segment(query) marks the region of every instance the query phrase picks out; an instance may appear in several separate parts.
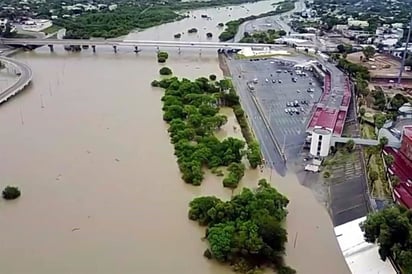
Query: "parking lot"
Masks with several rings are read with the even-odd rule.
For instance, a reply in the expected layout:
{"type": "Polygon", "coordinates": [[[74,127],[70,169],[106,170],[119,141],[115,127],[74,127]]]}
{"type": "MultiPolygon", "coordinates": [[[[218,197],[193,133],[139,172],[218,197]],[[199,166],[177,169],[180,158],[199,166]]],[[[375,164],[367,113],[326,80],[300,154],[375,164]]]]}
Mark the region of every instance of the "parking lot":
{"type": "Polygon", "coordinates": [[[298,70],[293,69],[296,62],[277,59],[259,60],[238,60],[241,71],[241,76],[245,85],[252,86],[252,91],[249,87],[250,92],[254,94],[259,102],[279,144],[286,153],[288,159],[296,157],[303,145],[306,135],[305,130],[310,117],[313,105],[318,101],[321,94],[321,87],[310,71],[301,71],[307,76],[297,75],[298,70]],[[290,102],[298,103],[294,105],[286,106],[290,102]],[[308,93],[308,89],[313,90],[308,93]]]}

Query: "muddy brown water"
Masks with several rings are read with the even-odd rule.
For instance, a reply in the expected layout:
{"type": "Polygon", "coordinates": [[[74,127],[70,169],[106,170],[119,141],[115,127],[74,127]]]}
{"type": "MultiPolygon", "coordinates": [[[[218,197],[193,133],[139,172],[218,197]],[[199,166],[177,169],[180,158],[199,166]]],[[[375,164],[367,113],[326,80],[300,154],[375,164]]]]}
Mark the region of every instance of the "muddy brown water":
{"type": "MultiPolygon", "coordinates": [[[[30,65],[34,74],[33,83],[29,88],[0,107],[1,161],[0,169],[2,176],[0,188],[8,184],[20,186],[22,198],[10,202],[0,201],[0,273],[15,274],[37,273],[84,274],[104,273],[187,274],[223,274],[232,273],[229,268],[207,260],[202,255],[207,243],[200,241],[205,231],[187,219],[188,202],[198,195],[214,195],[228,200],[232,192],[222,187],[221,177],[207,175],[201,187],[193,187],[182,183],[165,124],[162,120],[161,102],[162,90],[150,87],[150,81],[159,77],[154,50],[147,50],[137,55],[122,49],[115,55],[108,49],[98,48],[97,54],[92,54],[90,50],[79,53],[69,53],[58,47],[52,55],[45,47],[32,52],[25,52],[14,56],[30,65]]],[[[287,262],[301,273],[349,273],[333,235],[332,225],[324,208],[319,205],[308,190],[300,186],[294,176],[283,178],[254,170],[247,172],[241,186],[253,187],[261,176],[269,177],[291,200],[287,224],[289,237],[287,262]]],[[[185,50],[179,55],[176,50],[170,50],[170,59],[166,62],[178,76],[193,78],[214,73],[222,78],[215,51],[196,52],[185,50]]],[[[241,135],[233,127],[236,123],[232,111],[225,109],[230,121],[219,133],[220,137],[241,135]]]]}

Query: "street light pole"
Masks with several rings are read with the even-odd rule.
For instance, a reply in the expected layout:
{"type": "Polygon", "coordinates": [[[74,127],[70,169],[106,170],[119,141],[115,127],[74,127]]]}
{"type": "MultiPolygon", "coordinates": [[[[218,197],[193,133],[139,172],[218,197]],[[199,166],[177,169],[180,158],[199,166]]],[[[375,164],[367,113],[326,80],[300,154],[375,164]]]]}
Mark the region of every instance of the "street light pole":
{"type": "Polygon", "coordinates": [[[409,42],[411,34],[412,24],[412,14],[411,17],[411,21],[410,21],[408,33],[406,43],[405,48],[402,59],[401,66],[399,73],[397,85],[400,86],[401,82],[402,74],[404,69],[406,58],[406,54],[407,56],[409,42]]]}

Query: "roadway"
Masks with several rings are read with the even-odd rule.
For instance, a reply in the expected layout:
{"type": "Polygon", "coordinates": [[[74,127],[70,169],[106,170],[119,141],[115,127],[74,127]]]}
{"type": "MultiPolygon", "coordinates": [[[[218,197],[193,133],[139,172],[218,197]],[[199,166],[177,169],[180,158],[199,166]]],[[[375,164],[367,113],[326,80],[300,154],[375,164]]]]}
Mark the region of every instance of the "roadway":
{"type": "Polygon", "coordinates": [[[260,18],[254,20],[248,21],[240,25],[237,33],[235,36],[234,41],[240,41],[243,37],[245,32],[251,33],[255,31],[263,30],[260,25],[265,25],[269,23],[271,24],[267,29],[272,29],[283,30],[289,33],[289,32],[294,33],[294,32],[283,18],[292,14],[296,12],[303,12],[306,8],[305,2],[301,0],[296,2],[295,1],[295,6],[293,10],[277,15],[260,18]],[[255,25],[259,25],[259,27],[255,29],[255,25]]]}
{"type": "Polygon", "coordinates": [[[265,117],[258,108],[255,102],[255,99],[245,84],[245,80],[239,77],[240,74],[242,78],[242,72],[239,68],[236,60],[227,60],[229,66],[231,71],[234,86],[240,98],[241,104],[247,115],[250,124],[258,140],[267,166],[276,170],[276,172],[282,176],[286,175],[286,165],[276,143],[273,139],[270,130],[265,122],[265,117]]]}
{"type": "Polygon", "coordinates": [[[5,57],[0,57],[0,62],[5,63],[6,63],[6,66],[12,66],[16,71],[20,73],[20,76],[19,76],[17,81],[16,81],[10,86],[6,89],[0,93],[0,103],[1,103],[8,100],[9,98],[25,88],[31,81],[32,79],[32,71],[29,66],[17,60],[5,57]]]}
{"type": "Polygon", "coordinates": [[[202,42],[168,41],[135,40],[124,40],[112,39],[108,40],[100,39],[92,40],[94,39],[39,39],[17,38],[2,38],[0,41],[1,44],[10,45],[22,45],[20,46],[36,45],[40,46],[45,45],[82,45],[109,46],[154,47],[172,47],[183,48],[187,47],[194,48],[231,48],[254,47],[284,48],[284,45],[265,44],[253,43],[236,43],[214,42],[202,42]]]}

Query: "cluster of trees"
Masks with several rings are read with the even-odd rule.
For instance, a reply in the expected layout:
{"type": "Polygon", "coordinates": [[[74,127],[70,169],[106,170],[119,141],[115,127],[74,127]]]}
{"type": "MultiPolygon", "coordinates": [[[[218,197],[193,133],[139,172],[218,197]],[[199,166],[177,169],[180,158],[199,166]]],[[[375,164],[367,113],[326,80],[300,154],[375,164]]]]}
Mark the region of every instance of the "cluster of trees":
{"type": "Polygon", "coordinates": [[[237,187],[241,179],[244,175],[245,169],[245,167],[243,163],[231,163],[228,167],[228,169],[227,169],[229,172],[227,176],[223,179],[223,186],[225,187],[232,188],[232,189],[237,187]]]}
{"type": "Polygon", "coordinates": [[[219,40],[222,41],[227,41],[233,39],[238,31],[240,25],[245,22],[247,21],[254,20],[259,18],[271,16],[283,13],[292,10],[294,7],[294,2],[292,1],[285,1],[281,3],[280,4],[275,10],[257,15],[254,15],[227,22],[225,30],[219,35],[219,40]]]}
{"type": "Polygon", "coordinates": [[[53,20],[53,22],[58,25],[66,28],[67,32],[65,38],[72,39],[87,39],[91,37],[95,37],[112,38],[128,34],[132,30],[137,28],[142,29],[179,19],[180,16],[174,11],[168,8],[160,7],[145,10],[142,8],[135,6],[122,6],[112,11],[104,11],[96,13],[86,13],[74,18],[62,19],[53,20]]]}
{"type": "Polygon", "coordinates": [[[171,125],[168,130],[174,147],[182,177],[184,181],[195,185],[199,185],[203,179],[202,167],[215,168],[222,166],[228,166],[234,163],[240,163],[244,153],[245,143],[238,139],[230,138],[220,141],[214,136],[214,132],[227,122],[227,117],[219,114],[219,104],[220,82],[212,82],[208,79],[203,77],[192,81],[185,79],[179,80],[175,77],[151,84],[167,89],[162,97],[164,114],[163,119],[171,125]]]}
{"type": "Polygon", "coordinates": [[[283,30],[278,31],[271,29],[270,30],[264,31],[255,32],[251,34],[247,32],[244,33],[244,37],[238,42],[245,43],[259,43],[270,44],[275,42],[275,40],[282,36],[285,36],[287,33],[283,30]]]}
{"type": "MultiPolygon", "coordinates": [[[[251,137],[245,138],[249,147],[245,150],[245,142],[231,137],[220,142],[213,133],[227,122],[227,117],[219,114],[219,106],[225,106],[236,107],[235,114],[241,121],[246,120],[243,111],[240,107],[239,100],[229,80],[216,81],[216,75],[210,75],[209,79],[202,77],[192,81],[185,79],[180,80],[175,77],[152,82],[152,86],[160,87],[166,89],[164,96],[162,97],[164,114],[163,119],[171,125],[168,130],[178,159],[178,164],[184,181],[191,184],[199,185],[203,179],[203,167],[215,169],[221,166],[229,166],[229,174],[226,180],[226,187],[235,187],[243,175],[244,171],[244,166],[240,164],[242,157],[246,155],[252,167],[256,168],[262,161],[259,146],[251,137]]],[[[241,123],[242,132],[247,132],[251,135],[246,122],[241,123]]]]}
{"type": "Polygon", "coordinates": [[[371,94],[374,99],[374,108],[375,108],[382,111],[385,109],[386,105],[386,98],[384,93],[381,87],[376,87],[371,94]]]}
{"type": "Polygon", "coordinates": [[[365,80],[369,80],[370,79],[370,75],[368,69],[365,67],[361,65],[353,63],[343,58],[340,58],[338,61],[338,67],[344,70],[352,76],[355,77],[359,77],[365,80]]]}
{"type": "Polygon", "coordinates": [[[393,206],[369,215],[366,220],[361,226],[363,230],[366,241],[372,243],[377,243],[379,246],[379,254],[382,260],[385,260],[391,256],[395,261],[400,266],[404,273],[412,273],[412,212],[405,208],[398,206],[393,206]]]}
{"type": "Polygon", "coordinates": [[[159,51],[157,54],[157,58],[159,63],[165,63],[169,56],[167,52],[163,51],[159,51]]]}
{"type": "Polygon", "coordinates": [[[19,188],[12,186],[8,186],[3,190],[2,194],[2,197],[7,200],[11,200],[16,199],[19,197],[20,197],[21,193],[19,189],[19,188]]]}
{"type": "Polygon", "coordinates": [[[289,200],[268,184],[267,180],[263,179],[259,181],[257,190],[244,189],[230,200],[225,202],[213,196],[199,197],[190,202],[188,216],[190,220],[196,221],[203,226],[207,226],[205,237],[210,247],[204,252],[205,257],[216,259],[217,261],[234,265],[236,270],[249,273],[255,269],[264,266],[270,266],[276,268],[279,273],[295,273],[294,270],[284,265],[282,258],[285,252],[285,243],[287,239],[287,233],[283,226],[287,213],[286,208],[289,200]]]}
{"type": "Polygon", "coordinates": [[[223,80],[219,82],[224,92],[220,94],[220,100],[221,104],[232,108],[239,124],[241,128],[242,134],[248,146],[247,157],[251,167],[254,168],[262,164],[262,158],[259,144],[254,138],[249,127],[245,113],[241,107],[239,98],[236,93],[231,82],[228,80],[223,80]]]}
{"type": "MultiPolygon", "coordinates": [[[[172,70],[168,67],[163,67],[159,70],[159,74],[165,76],[171,75],[173,74],[172,70]]],[[[153,84],[155,82],[152,82],[152,86],[153,84]]]]}
{"type": "Polygon", "coordinates": [[[399,93],[398,93],[391,99],[390,103],[392,110],[396,110],[396,111],[404,104],[409,102],[408,98],[407,98],[403,95],[399,93]]]}

